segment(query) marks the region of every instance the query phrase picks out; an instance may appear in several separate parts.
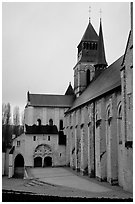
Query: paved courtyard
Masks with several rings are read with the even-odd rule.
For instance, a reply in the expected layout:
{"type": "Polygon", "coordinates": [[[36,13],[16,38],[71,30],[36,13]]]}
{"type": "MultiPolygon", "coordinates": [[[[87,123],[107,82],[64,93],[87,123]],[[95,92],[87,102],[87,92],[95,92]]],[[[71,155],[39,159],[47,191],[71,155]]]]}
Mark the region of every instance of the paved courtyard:
{"type": "Polygon", "coordinates": [[[100,182],[95,179],[89,178],[87,177],[89,176],[82,176],[78,173],[74,171],[69,168],[62,168],[59,167],[55,168],[31,168],[27,169],[28,177],[27,179],[17,179],[13,178],[9,179],[7,177],[3,177],[2,188],[4,190],[8,190],[28,192],[39,194],[52,196],[73,197],[100,198],[104,197],[105,198],[121,198],[123,199],[132,198],[132,194],[129,193],[122,190],[122,188],[117,186],[112,186],[106,182],[100,182]]]}

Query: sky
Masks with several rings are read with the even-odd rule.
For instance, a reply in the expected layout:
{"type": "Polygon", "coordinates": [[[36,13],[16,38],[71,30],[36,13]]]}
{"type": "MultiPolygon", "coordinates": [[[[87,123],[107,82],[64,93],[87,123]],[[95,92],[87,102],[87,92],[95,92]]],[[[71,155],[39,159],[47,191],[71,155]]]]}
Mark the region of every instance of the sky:
{"type": "Polygon", "coordinates": [[[87,2],[83,3],[79,2],[58,2],[49,3],[45,2],[36,3],[34,2],[26,3],[28,2],[3,2],[2,5],[2,102],[6,103],[8,102],[13,106],[19,106],[21,110],[25,107],[27,99],[26,96],[28,90],[31,93],[56,94],[64,94],[70,81],[73,87],[73,68],[77,61],[77,47],[87,27],[90,15],[91,22],[97,33],[99,33],[99,28],[100,8],[102,11],[101,15],[102,19],[102,25],[106,57],[108,65],[112,63],[122,55],[124,54],[130,28],[130,4],[127,2],[109,2],[101,3],[87,2]],[[89,15],[89,11],[89,5],[91,7],[91,11],[89,15]]]}

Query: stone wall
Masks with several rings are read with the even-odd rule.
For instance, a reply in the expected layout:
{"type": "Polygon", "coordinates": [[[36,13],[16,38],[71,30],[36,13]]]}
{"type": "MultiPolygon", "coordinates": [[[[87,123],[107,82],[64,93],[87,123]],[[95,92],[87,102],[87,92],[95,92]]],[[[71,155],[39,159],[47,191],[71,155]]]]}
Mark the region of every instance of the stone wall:
{"type": "Polygon", "coordinates": [[[34,153],[37,146],[44,144],[49,145],[52,151],[52,166],[62,166],[66,164],[65,150],[65,146],[63,145],[58,145],[58,135],[49,135],[50,136],[50,140],[48,142],[48,135],[44,135],[27,134],[23,134],[23,135],[15,139],[14,142],[15,149],[14,154],[14,159],[19,154],[21,154],[24,158],[24,164],[25,166],[29,166],[33,167],[34,165],[34,153]],[[17,141],[20,141],[20,145],[18,147],[17,145],[17,141]],[[36,140],[35,141],[33,140],[34,136],[36,136],[36,140]]]}
{"type": "Polygon", "coordinates": [[[44,107],[35,107],[27,106],[29,107],[25,108],[25,124],[32,126],[33,124],[37,124],[37,120],[39,119],[41,120],[41,124],[44,125],[49,124],[49,120],[51,119],[53,120],[53,124],[57,126],[57,127],[59,131],[60,120],[64,120],[64,112],[68,109],[66,108],[60,108],[44,107]]]}
{"type": "Polygon", "coordinates": [[[122,93],[122,112],[123,116],[122,127],[122,135],[123,153],[123,173],[124,171],[123,181],[124,189],[129,191],[132,192],[133,192],[133,31],[131,26],[131,30],[130,32],[124,57],[123,66],[121,70],[122,93]]]}
{"type": "MultiPolygon", "coordinates": [[[[87,104],[79,108],[65,116],[66,123],[65,124],[65,134],[67,134],[67,144],[66,151],[68,155],[68,163],[70,160],[70,166],[74,169],[79,170],[83,174],[87,174],[91,177],[96,177],[100,180],[107,180],[111,184],[118,184],[118,172],[123,168],[121,163],[118,162],[118,151],[120,147],[118,143],[117,118],[118,106],[121,100],[121,96],[120,87],[112,93],[107,94],[105,96],[87,104]]],[[[123,158],[119,157],[119,161],[123,158]]]]}

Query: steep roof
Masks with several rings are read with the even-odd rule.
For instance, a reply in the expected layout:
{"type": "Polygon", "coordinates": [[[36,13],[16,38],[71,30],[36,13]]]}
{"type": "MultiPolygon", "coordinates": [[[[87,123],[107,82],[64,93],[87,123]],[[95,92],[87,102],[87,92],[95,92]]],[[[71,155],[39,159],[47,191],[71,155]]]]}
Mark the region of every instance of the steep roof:
{"type": "Polygon", "coordinates": [[[110,91],[115,88],[121,85],[120,71],[122,59],[124,57],[122,56],[112,64],[105,70],[92,82],[91,83],[87,88],[74,102],[72,106],[69,110],[70,111],[71,111],[80,106],[84,104],[97,97],[101,96],[101,95],[106,93],[106,92],[110,91]]]}
{"type": "Polygon", "coordinates": [[[65,95],[74,95],[74,91],[70,82],[69,85],[65,93],[65,95]]]}
{"type": "Polygon", "coordinates": [[[89,22],[89,23],[83,36],[81,40],[82,41],[93,41],[98,40],[98,36],[95,30],[90,21],[89,22]]]}
{"type": "Polygon", "coordinates": [[[100,21],[100,25],[99,34],[98,43],[97,58],[97,64],[100,65],[107,65],[105,54],[104,43],[103,36],[102,27],[101,18],[100,21]]]}
{"type": "Polygon", "coordinates": [[[30,94],[29,92],[29,101],[28,105],[32,106],[49,107],[71,107],[71,106],[73,102],[73,96],[69,95],[57,95],[41,94],[30,94]]]}

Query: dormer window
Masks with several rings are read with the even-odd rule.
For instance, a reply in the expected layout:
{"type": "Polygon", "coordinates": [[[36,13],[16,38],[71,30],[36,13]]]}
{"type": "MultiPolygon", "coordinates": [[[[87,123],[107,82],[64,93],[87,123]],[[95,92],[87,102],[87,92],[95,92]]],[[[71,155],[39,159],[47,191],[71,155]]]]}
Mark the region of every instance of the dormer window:
{"type": "Polygon", "coordinates": [[[41,119],[38,119],[37,121],[37,125],[40,126],[41,126],[41,119]]]}
{"type": "Polygon", "coordinates": [[[53,126],[53,120],[51,118],[49,121],[49,125],[52,126],[53,126]]]}

